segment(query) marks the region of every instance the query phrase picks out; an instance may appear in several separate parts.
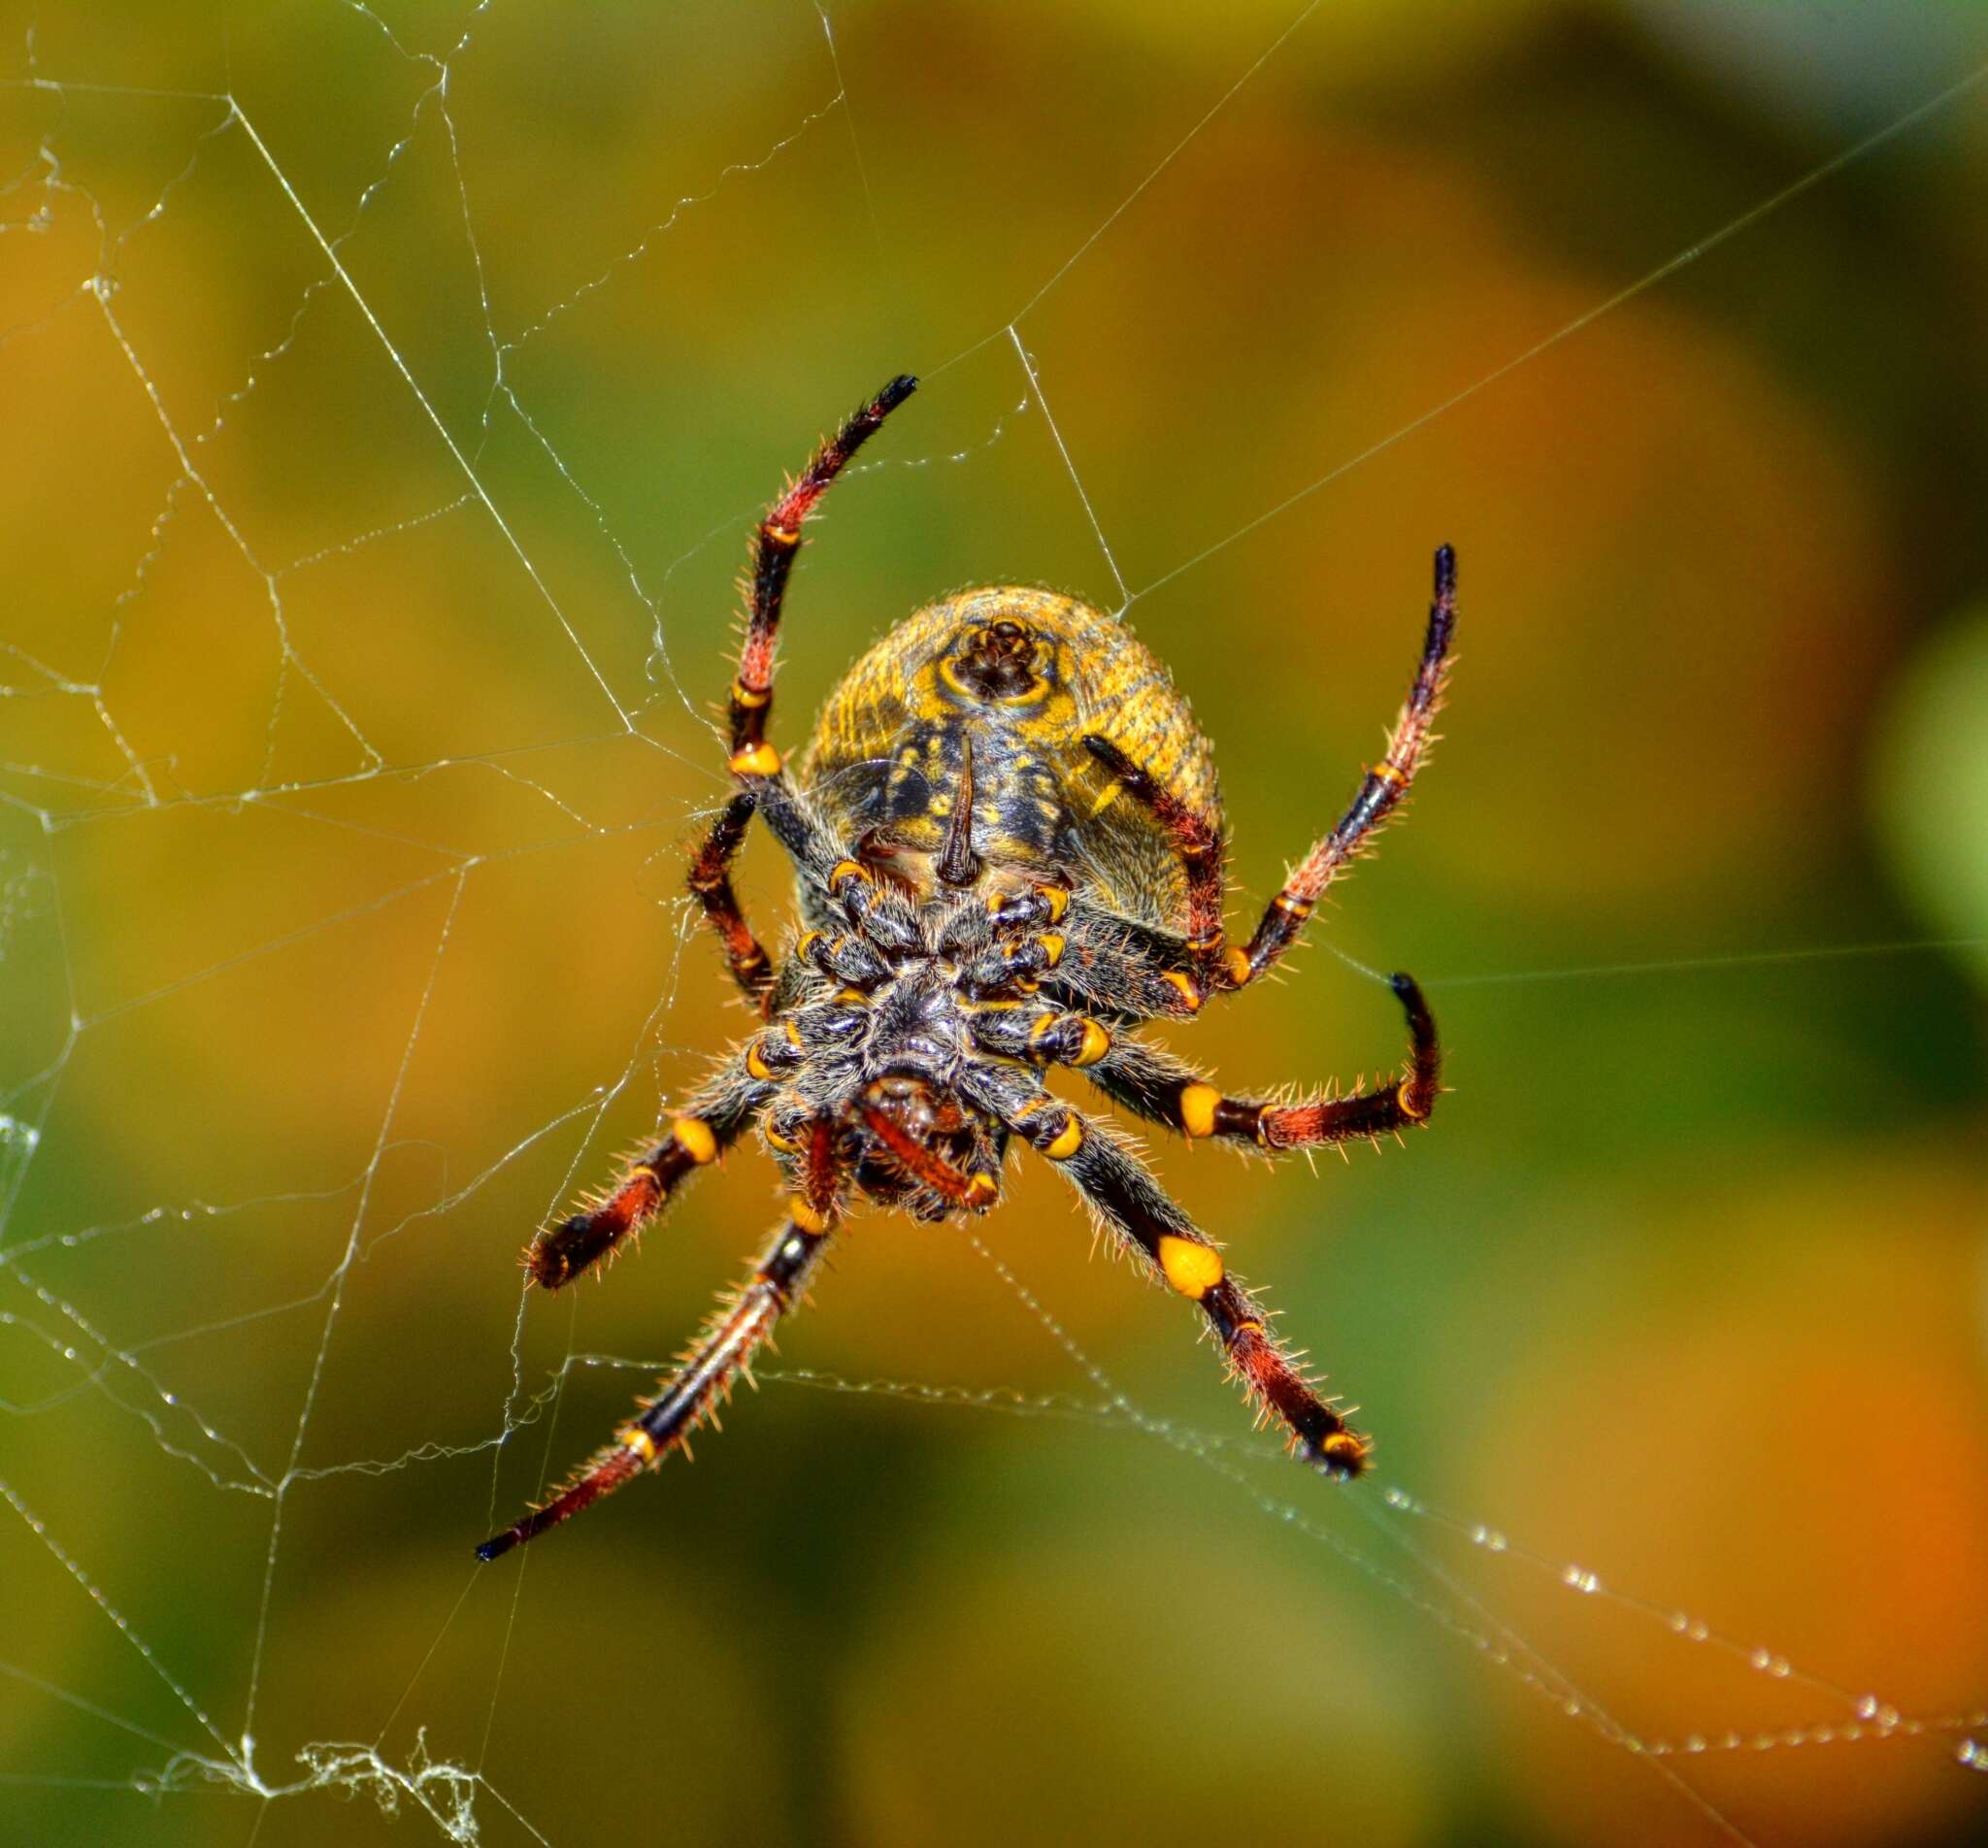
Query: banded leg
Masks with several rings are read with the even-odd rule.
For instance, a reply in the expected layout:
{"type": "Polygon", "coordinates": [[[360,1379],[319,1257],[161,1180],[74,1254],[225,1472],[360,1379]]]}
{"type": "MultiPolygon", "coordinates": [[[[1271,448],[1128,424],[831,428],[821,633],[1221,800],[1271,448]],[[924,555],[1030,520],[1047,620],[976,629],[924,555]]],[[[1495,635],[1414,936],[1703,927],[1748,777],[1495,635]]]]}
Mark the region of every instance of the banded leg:
{"type": "Polygon", "coordinates": [[[1384,758],[1367,773],[1355,797],[1334,829],[1314,845],[1265,910],[1246,947],[1230,951],[1222,968],[1223,986],[1242,987],[1273,966],[1298,936],[1320,897],[1339,873],[1367,846],[1400,805],[1428,751],[1433,721],[1441,700],[1456,619],[1456,557],[1447,544],[1435,553],[1433,594],[1421,658],[1407,700],[1390,734],[1384,758]]]}
{"type": "Polygon", "coordinates": [[[740,792],[721,809],[691,866],[686,885],[722,943],[731,974],[746,997],[765,1011],[777,974],[771,960],[749,928],[731,882],[730,869],[756,806],[752,796],[740,792]]]}
{"type": "Polygon", "coordinates": [[[748,610],[739,668],[729,698],[730,766],[735,773],[751,776],[770,776],[779,769],[779,754],[764,738],[772,705],[775,642],[792,564],[801,545],[803,524],[846,463],[890,413],[916,389],[916,380],[907,376],[894,379],[816,449],[807,466],[761,519],[755,531],[747,588],[748,610]]]}
{"type": "Polygon", "coordinates": [[[524,1265],[533,1282],[547,1291],[556,1290],[612,1253],[659,1214],[685,1177],[711,1163],[735,1140],[776,1087],[736,1070],[724,1072],[688,1101],[684,1113],[676,1118],[667,1137],[629,1166],[618,1185],[556,1226],[540,1231],[524,1253],[524,1265]]]}
{"type": "Polygon", "coordinates": [[[1199,1304],[1221,1344],[1232,1373],[1242,1383],[1260,1417],[1275,1416],[1284,1424],[1300,1456],[1309,1466],[1333,1478],[1359,1475],[1371,1449],[1365,1437],[1351,1430],[1302,1365],[1271,1333],[1264,1308],[1227,1273],[1220,1252],[1130,1153],[1105,1131],[1039,1089],[1032,1098],[1016,1101],[1014,1080],[1002,1073],[991,1080],[986,1096],[1004,1095],[1006,1121],[1050,1161],[1111,1227],[1126,1246],[1145,1258],[1174,1291],[1199,1304]]]}
{"type": "Polygon", "coordinates": [[[1406,1009],[1410,1039],[1410,1054],[1397,1082],[1376,1091],[1287,1104],[1227,1097],[1189,1066],[1155,1047],[1135,1040],[1115,1044],[1085,1073],[1100,1089],[1143,1118],[1162,1124],[1190,1138],[1212,1137],[1246,1141],[1273,1152],[1335,1144],[1390,1134],[1428,1121],[1441,1088],[1441,1049],[1433,1017],[1417,985],[1406,974],[1395,974],[1389,982],[1406,1009]]]}
{"type": "Polygon", "coordinates": [[[1445,544],[1435,555],[1435,588],[1420,664],[1381,762],[1369,771],[1355,799],[1331,833],[1316,843],[1267,908],[1246,947],[1227,947],[1223,920],[1225,893],[1224,843],[1216,824],[1165,788],[1111,742],[1098,735],[1085,735],[1083,744],[1169,833],[1183,865],[1187,887],[1187,931],[1183,945],[1192,968],[1196,1007],[1205,994],[1242,987],[1272,966],[1296,938],[1322,894],[1342,868],[1361,851],[1397,808],[1427,752],[1432,721],[1441,702],[1456,616],[1455,551],[1445,544]]]}
{"type": "Polygon", "coordinates": [[[653,1399],[643,1401],[638,1416],[617,1429],[613,1443],[604,1448],[550,1500],[475,1549],[486,1564],[588,1507],[679,1447],[723,1400],[781,1317],[799,1302],[819,1261],[839,1213],[839,1194],[828,1162],[829,1125],[816,1123],[803,1195],[796,1195],[751,1278],[708,1323],[702,1338],[653,1399]]]}

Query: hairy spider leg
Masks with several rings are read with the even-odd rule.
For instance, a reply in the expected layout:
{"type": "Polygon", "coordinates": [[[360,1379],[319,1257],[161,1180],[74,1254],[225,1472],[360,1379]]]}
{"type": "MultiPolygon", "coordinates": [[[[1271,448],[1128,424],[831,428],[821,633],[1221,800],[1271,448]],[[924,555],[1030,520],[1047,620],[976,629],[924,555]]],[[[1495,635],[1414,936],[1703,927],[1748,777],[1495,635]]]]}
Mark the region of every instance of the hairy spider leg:
{"type": "Polygon", "coordinates": [[[1314,845],[1266,908],[1246,946],[1227,953],[1217,974],[1221,987],[1241,988],[1272,967],[1295,940],[1325,890],[1350,861],[1368,847],[1405,797],[1433,742],[1431,728],[1444,690],[1457,616],[1455,549],[1444,544],[1435,552],[1433,594],[1420,662],[1381,760],[1367,772],[1355,796],[1334,829],[1314,845]]]}
{"type": "Polygon", "coordinates": [[[1304,1462],[1330,1478],[1351,1478],[1364,1469],[1371,1447],[1320,1392],[1298,1357],[1273,1336],[1264,1307],[1228,1275],[1220,1251],[1114,1136],[1032,1083],[1032,1075],[1010,1069],[969,1074],[980,1100],[1047,1159],[1114,1232],[1123,1246],[1143,1258],[1175,1293],[1199,1303],[1228,1363],[1260,1415],[1280,1419],[1304,1462]]]}
{"type": "Polygon", "coordinates": [[[719,938],[732,976],[748,1001],[755,1003],[764,1016],[768,1009],[777,973],[773,962],[749,927],[733,886],[730,866],[743,841],[755,807],[753,796],[742,792],[733,796],[716,817],[691,866],[685,884],[719,938]]]}
{"type": "MultiPolygon", "coordinates": [[[[729,702],[730,767],[740,790],[718,818],[691,874],[691,890],[722,937],[735,977],[765,1011],[771,1001],[774,968],[746,925],[731,885],[729,868],[755,808],[802,873],[817,886],[833,886],[833,875],[850,856],[785,774],[779,752],[765,738],[772,708],[775,645],[788,581],[807,519],[849,459],[916,388],[916,379],[902,375],[889,381],[818,447],[801,474],[763,516],[755,530],[746,590],[746,625],[729,702]]],[[[910,943],[912,925],[896,934],[910,943]]]]}
{"type": "Polygon", "coordinates": [[[687,1177],[715,1161],[749,1124],[758,1108],[772,1096],[775,1086],[742,1071],[730,1055],[712,1080],[690,1098],[662,1141],[629,1164],[620,1181],[609,1192],[555,1226],[542,1230],[524,1251],[524,1265],[533,1282],[548,1291],[557,1289],[604,1259],[659,1215],[687,1177]]]}
{"type": "Polygon", "coordinates": [[[653,1398],[641,1402],[639,1414],[550,1500],[475,1549],[480,1560],[488,1563],[585,1509],[678,1448],[725,1398],[781,1317],[801,1301],[840,1217],[840,1177],[833,1160],[833,1126],[818,1120],[812,1128],[801,1185],[750,1279],[726,1301],[707,1324],[704,1335],[653,1398]]]}
{"type": "Polygon", "coordinates": [[[749,575],[745,586],[748,605],[747,620],[729,704],[731,769],[744,776],[768,776],[778,769],[780,756],[764,739],[772,706],[775,644],[788,578],[803,539],[803,524],[844,467],[891,412],[916,390],[916,379],[905,375],[889,380],[876,396],[847,418],[834,436],[821,443],[801,474],[763,516],[755,530],[749,575]]]}
{"type": "Polygon", "coordinates": [[[1396,1082],[1383,1088],[1287,1104],[1227,1096],[1191,1066],[1159,1048],[1132,1040],[1114,1043],[1084,1073],[1105,1094],[1145,1120],[1159,1123],[1190,1138],[1216,1138],[1245,1141],[1274,1153],[1375,1138],[1427,1122],[1441,1090],[1441,1048],[1434,1019],[1416,982],[1398,973],[1389,983],[1405,1008],[1409,1032],[1410,1052],[1396,1082]]]}
{"type": "Polygon", "coordinates": [[[1433,597],[1420,663],[1381,762],[1370,769],[1349,807],[1334,829],[1313,846],[1266,909],[1246,947],[1228,947],[1225,935],[1225,843],[1213,821],[1168,790],[1108,738],[1086,735],[1082,743],[1172,836],[1187,883],[1187,930],[1183,944],[1199,994],[1239,990],[1273,966],[1296,939],[1328,885],[1397,809],[1427,753],[1433,720],[1441,701],[1456,618],[1456,562],[1453,548],[1444,544],[1435,553],[1433,597]]]}

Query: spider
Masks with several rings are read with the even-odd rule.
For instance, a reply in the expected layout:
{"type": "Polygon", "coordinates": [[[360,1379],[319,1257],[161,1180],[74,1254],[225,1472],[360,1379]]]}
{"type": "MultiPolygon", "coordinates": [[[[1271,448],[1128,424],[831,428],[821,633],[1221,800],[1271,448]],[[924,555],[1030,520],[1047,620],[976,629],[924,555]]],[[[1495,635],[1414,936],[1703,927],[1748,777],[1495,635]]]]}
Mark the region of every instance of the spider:
{"type": "Polygon", "coordinates": [[[968,589],[919,610],[869,649],[832,693],[796,777],[769,739],[776,634],[805,521],[850,458],[916,386],[900,376],[842,424],[758,523],[744,586],[747,618],[728,709],[731,795],[693,860],[687,883],[763,1025],[724,1056],[658,1142],[583,1210],[538,1234],[524,1255],[531,1282],[554,1291],[600,1263],[658,1215],[683,1183],[755,1127],[790,1195],[764,1256],[658,1391],[555,1496],[477,1549],[487,1562],[575,1515],[683,1444],[807,1290],[854,1195],[934,1221],[984,1211],[998,1200],[1007,1146],[1019,1139],[1047,1159],[1140,1264],[1197,1305],[1262,1419],[1281,1419],[1301,1460],[1331,1479],[1357,1476],[1371,1449],[1272,1331],[1266,1310],[1227,1270],[1219,1248],[1164,1192],[1122,1135],[1046,1089],[1045,1068],[1072,1066],[1124,1111],[1188,1138],[1215,1138],[1272,1153],[1375,1138],[1427,1122],[1441,1086],[1438,1032],[1418,986],[1405,974],[1389,978],[1406,1014],[1410,1048],[1400,1077],[1386,1088],[1282,1103],[1226,1096],[1196,1070],[1130,1031],[1145,1020],[1183,1020],[1275,967],[1331,882],[1399,807],[1430,743],[1456,618],[1454,551],[1441,547],[1422,655],[1384,755],[1239,945],[1224,938],[1224,820],[1210,746],[1155,657],[1115,617],[1052,591],[1010,585],[968,589]],[[776,967],[741,912],[729,867],[755,813],[795,864],[802,927],[776,967]]]}

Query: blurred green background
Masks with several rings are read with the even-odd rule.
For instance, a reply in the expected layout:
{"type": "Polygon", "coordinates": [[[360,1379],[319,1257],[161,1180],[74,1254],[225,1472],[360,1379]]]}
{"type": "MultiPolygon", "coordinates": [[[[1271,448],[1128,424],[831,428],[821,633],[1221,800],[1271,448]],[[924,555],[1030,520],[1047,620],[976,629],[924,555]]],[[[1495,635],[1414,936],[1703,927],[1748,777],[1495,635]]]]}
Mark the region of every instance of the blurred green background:
{"type": "MultiPolygon", "coordinates": [[[[150,7],[0,8],[0,1833],[17,1841],[296,1844],[423,1838],[432,1825],[367,1766],[480,1768],[418,1788],[491,1842],[1191,1842],[1218,1833],[1375,1845],[1729,1840],[1671,1773],[1761,1843],[1936,1843],[1981,1828],[1988,1787],[1952,1762],[1988,1692],[1982,997],[1988,928],[1988,86],[1962,94],[1520,365],[1574,321],[1983,66],[1988,25],[1971,6],[1320,6],[809,4],[150,7]],[[929,381],[835,497],[794,586],[777,732],[788,744],[856,649],[916,604],[965,581],[1039,580],[1129,608],[1218,744],[1242,883],[1259,904],[1374,756],[1414,657],[1434,544],[1458,545],[1466,602],[1453,703],[1411,816],[1336,895],[1291,977],[1172,1037],[1241,1088],[1376,1072],[1397,1056],[1397,1010],[1362,968],[1421,974],[1451,1048],[1452,1098],[1409,1146],[1278,1171],[1169,1147],[1160,1166],[1376,1434],[1380,1480],[1335,1494],[1258,1451],[1188,1312],[1104,1259],[1063,1189],[1024,1172],[984,1239],[1169,1444],[1081,1408],[1107,1397],[959,1232],[866,1216],[774,1365],[933,1397],[766,1382],[680,1462],[499,1568],[468,1549],[606,1432],[768,1223],[772,1170],[743,1151],[602,1287],[520,1304],[514,1250],[746,1024],[679,906],[681,845],[724,785],[712,737],[746,524],[821,430],[899,369],[929,381]],[[264,1803],[201,1771],[248,1732],[269,1789],[355,1752],[324,1789],[264,1803]],[[1867,1691],[1928,1730],[1857,1720],[1867,1691]],[[1388,1508],[1394,1483],[1463,1527],[1388,1508]],[[1673,1632],[1681,1608],[1740,1647],[1673,1632]]],[[[786,878],[755,844],[744,885],[770,929],[786,878]]]]}

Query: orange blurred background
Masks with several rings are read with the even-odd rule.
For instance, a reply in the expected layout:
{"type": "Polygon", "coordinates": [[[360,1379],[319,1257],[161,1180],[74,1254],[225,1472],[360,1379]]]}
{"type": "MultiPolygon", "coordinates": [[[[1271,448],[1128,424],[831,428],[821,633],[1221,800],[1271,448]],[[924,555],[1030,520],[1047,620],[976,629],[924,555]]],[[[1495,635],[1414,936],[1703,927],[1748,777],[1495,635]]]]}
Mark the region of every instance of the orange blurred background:
{"type": "MultiPolygon", "coordinates": [[[[1504,3],[1484,7],[833,4],[184,9],[44,3],[0,19],[0,1832],[23,1841],[348,1843],[471,1819],[485,1842],[1347,1842],[1947,1843],[1983,1827],[1988,1785],[1954,1763],[1988,1703],[1982,990],[1988,956],[1988,82],[1905,119],[1988,60],[1988,26],[1971,10],[1504,3]],[[1409,1146],[1278,1171],[1170,1146],[1157,1164],[1377,1436],[1379,1478],[1333,1493],[1274,1457],[1177,1306],[1104,1258],[1064,1189],[1027,1170],[980,1234],[1042,1315],[955,1230],[871,1215],[720,1436],[519,1558],[476,1570],[469,1547],[601,1437],[765,1230],[773,1171],[743,1150],[603,1285],[520,1304],[514,1251],[547,1213],[604,1173],[746,1021],[679,905],[681,847],[725,785],[712,735],[748,521],[824,427],[900,369],[927,381],[832,499],[791,594],[777,732],[789,743],[855,651],[913,606],[962,582],[1040,580],[1128,610],[1217,743],[1246,912],[1350,793],[1407,682],[1438,541],[1462,557],[1462,652],[1441,744],[1407,819],[1317,919],[1291,979],[1167,1037],[1242,1089],[1375,1072],[1397,1055],[1398,1011],[1367,971],[1417,973],[1443,1027],[1454,1095],[1409,1146]]],[[[743,882],[763,932],[783,914],[785,872],[756,842],[743,882]]]]}

